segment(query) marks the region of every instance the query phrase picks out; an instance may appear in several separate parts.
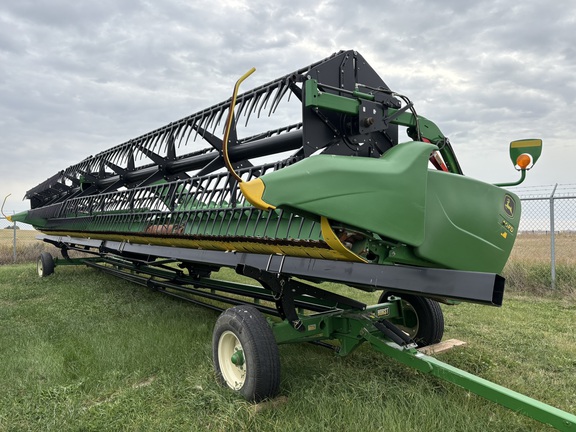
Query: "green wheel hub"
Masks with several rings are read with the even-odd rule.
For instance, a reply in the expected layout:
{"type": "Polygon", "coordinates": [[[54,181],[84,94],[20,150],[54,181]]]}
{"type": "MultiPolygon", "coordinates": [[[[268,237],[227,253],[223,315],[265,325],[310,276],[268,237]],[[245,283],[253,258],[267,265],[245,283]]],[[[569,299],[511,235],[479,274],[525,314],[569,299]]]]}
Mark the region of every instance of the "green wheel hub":
{"type": "Polygon", "coordinates": [[[234,353],[231,358],[232,363],[238,367],[242,367],[244,364],[244,360],[243,351],[239,350],[234,353]]]}

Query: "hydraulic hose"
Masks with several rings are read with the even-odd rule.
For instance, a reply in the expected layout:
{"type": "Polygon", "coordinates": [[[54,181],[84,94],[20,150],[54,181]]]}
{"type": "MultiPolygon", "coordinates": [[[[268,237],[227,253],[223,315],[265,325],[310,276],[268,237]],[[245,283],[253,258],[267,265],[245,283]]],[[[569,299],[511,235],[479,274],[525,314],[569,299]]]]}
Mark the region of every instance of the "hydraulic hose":
{"type": "Polygon", "coordinates": [[[256,70],[253,66],[251,69],[239,78],[235,85],[231,100],[230,107],[228,113],[227,121],[222,144],[222,149],[224,162],[226,167],[232,176],[240,183],[243,181],[239,175],[235,171],[230,161],[228,153],[228,144],[230,133],[234,119],[234,109],[236,102],[237,94],[241,83],[253,73],[256,70]]]}

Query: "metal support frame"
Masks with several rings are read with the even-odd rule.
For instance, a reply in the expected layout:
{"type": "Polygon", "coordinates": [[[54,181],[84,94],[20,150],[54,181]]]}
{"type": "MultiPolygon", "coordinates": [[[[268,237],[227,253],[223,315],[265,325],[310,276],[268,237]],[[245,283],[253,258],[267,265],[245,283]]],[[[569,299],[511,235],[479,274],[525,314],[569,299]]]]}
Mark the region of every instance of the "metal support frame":
{"type": "Polygon", "coordinates": [[[190,264],[202,266],[208,263],[213,267],[224,267],[235,268],[240,265],[256,268],[270,273],[296,277],[313,281],[327,281],[345,284],[369,292],[386,289],[401,293],[408,293],[441,300],[455,300],[497,306],[502,304],[505,280],[497,274],[395,265],[381,265],[286,256],[206,250],[91,239],[41,235],[36,238],[61,247],[80,247],[96,249],[102,253],[110,253],[122,256],[133,254],[137,256],[163,257],[190,264]]]}
{"type": "Polygon", "coordinates": [[[410,367],[452,383],[470,392],[562,431],[576,431],[576,416],[477,376],[447,364],[433,357],[426,355],[415,349],[414,345],[404,343],[403,346],[393,341],[379,330],[378,322],[384,318],[388,319],[398,314],[396,303],[392,302],[368,307],[364,313],[337,312],[326,315],[318,315],[301,318],[302,328],[306,331],[298,332],[285,322],[273,324],[273,329],[278,343],[288,343],[315,340],[339,340],[340,346],[336,349],[339,355],[344,357],[366,341],[376,350],[410,367]]]}
{"type": "Polygon", "coordinates": [[[558,184],[555,184],[550,196],[550,233],[551,261],[551,288],[554,289],[556,288],[556,271],[555,248],[555,213],[554,215],[555,208],[554,197],[558,184]]]}
{"type": "Polygon", "coordinates": [[[15,222],[14,220],[12,230],[13,228],[13,262],[16,263],[17,259],[17,245],[16,247],[17,241],[17,227],[16,220],[15,222]]]}

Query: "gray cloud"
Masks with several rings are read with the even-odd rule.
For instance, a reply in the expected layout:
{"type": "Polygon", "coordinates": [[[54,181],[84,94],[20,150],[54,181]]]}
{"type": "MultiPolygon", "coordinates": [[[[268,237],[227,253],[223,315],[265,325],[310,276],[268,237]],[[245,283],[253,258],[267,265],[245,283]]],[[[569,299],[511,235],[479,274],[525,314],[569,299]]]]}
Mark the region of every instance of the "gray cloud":
{"type": "MultiPolygon", "coordinates": [[[[11,192],[16,196],[65,167],[102,150],[228,98],[235,79],[253,65],[259,69],[244,86],[256,86],[343,49],[355,49],[361,52],[392,88],[414,100],[418,112],[437,122],[452,140],[468,173],[490,181],[499,181],[494,170],[486,171],[482,168],[496,159],[507,162],[506,145],[510,139],[538,136],[544,138],[547,171],[537,166],[528,180],[534,184],[573,181],[568,167],[563,165],[568,153],[574,154],[570,121],[576,113],[576,50],[572,31],[576,22],[576,6],[567,0],[548,3],[533,0],[515,4],[501,0],[488,0],[479,2],[404,0],[349,2],[325,1],[311,3],[307,1],[276,2],[229,0],[219,2],[166,0],[151,2],[142,0],[86,2],[25,0],[5,4],[0,11],[0,142],[5,155],[0,159],[1,195],[11,192]]],[[[512,174],[504,167],[502,177],[512,174]]],[[[12,203],[22,209],[26,204],[12,203]]]]}

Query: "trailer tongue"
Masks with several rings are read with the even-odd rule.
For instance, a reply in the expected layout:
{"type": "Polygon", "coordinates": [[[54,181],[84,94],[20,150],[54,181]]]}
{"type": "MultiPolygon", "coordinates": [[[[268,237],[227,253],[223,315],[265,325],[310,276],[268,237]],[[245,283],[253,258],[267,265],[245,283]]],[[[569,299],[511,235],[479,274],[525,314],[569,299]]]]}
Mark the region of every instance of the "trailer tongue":
{"type": "MultiPolygon", "coordinates": [[[[512,249],[520,219],[520,199],[500,185],[491,185],[464,176],[450,142],[433,122],[417,114],[409,99],[390,90],[358,52],[345,51],[239,95],[238,86],[252,71],[238,81],[231,99],[88,158],[60,172],[27,192],[32,208],[11,218],[31,224],[44,233],[39,238],[62,249],[62,260],[43,253],[38,260],[38,275],[49,276],[57,265],[86,265],[193,303],[224,311],[216,322],[213,339],[214,366],[219,380],[251,401],[272,397],[279,391],[280,363],[277,344],[307,341],[326,345],[343,357],[366,341],[379,351],[421,371],[448,380],[486,398],[562,430],[576,430],[576,417],[450,366],[419,352],[416,348],[440,342],[445,324],[438,302],[453,304],[463,301],[496,306],[503,304],[504,280],[500,275],[512,249]],[[328,280],[366,291],[382,291],[378,305],[368,305],[316,285],[328,280]],[[214,279],[211,274],[224,266],[259,283],[250,285],[214,279]],[[403,143],[398,140],[398,128],[406,128],[410,140],[403,143]],[[250,120],[265,124],[264,132],[254,133],[250,120]],[[285,119],[296,112],[299,120],[286,124],[285,119]],[[269,128],[274,117],[285,122],[269,128]],[[250,133],[241,138],[242,123],[250,133]],[[71,251],[83,252],[83,257],[72,256],[71,251]],[[216,130],[224,125],[222,139],[216,130]]],[[[541,140],[524,140],[511,143],[511,159],[521,174],[520,183],[541,154],[541,140]]]]}

